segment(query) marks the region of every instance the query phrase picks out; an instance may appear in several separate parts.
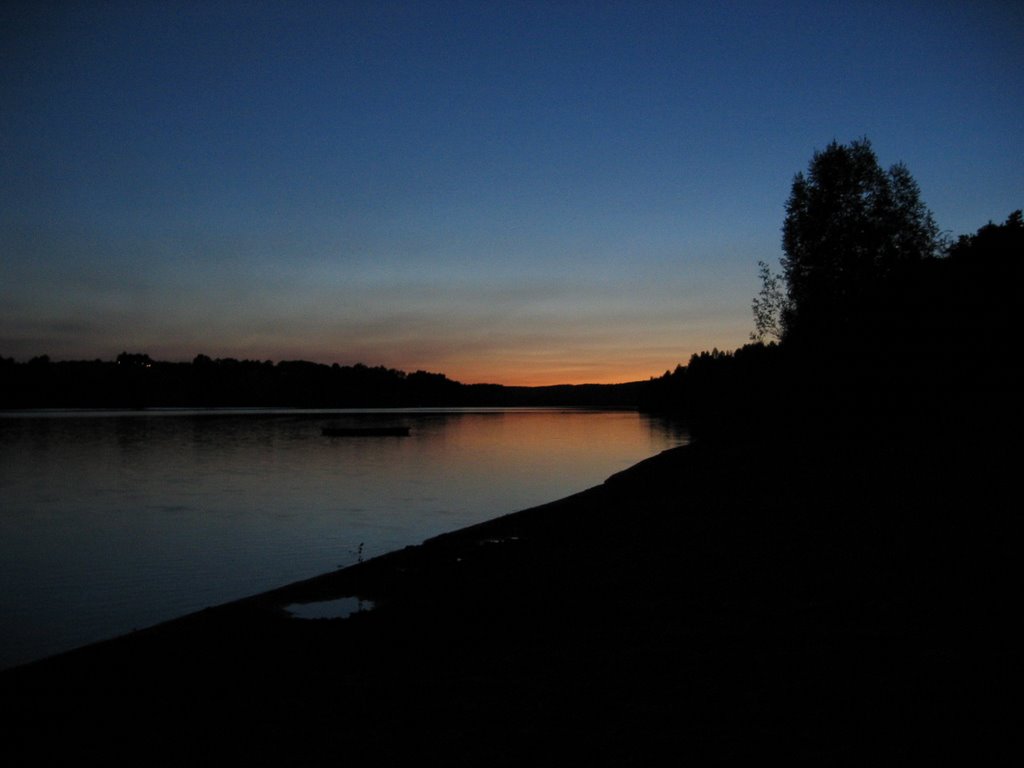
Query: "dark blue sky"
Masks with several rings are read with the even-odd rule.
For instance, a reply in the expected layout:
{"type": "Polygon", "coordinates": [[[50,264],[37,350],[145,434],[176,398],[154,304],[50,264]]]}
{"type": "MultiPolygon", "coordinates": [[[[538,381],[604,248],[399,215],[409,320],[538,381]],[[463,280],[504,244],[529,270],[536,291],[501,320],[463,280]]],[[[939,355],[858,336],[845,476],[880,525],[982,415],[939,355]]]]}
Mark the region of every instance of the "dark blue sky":
{"type": "Polygon", "coordinates": [[[759,260],[778,260],[784,205],[793,176],[827,142],[869,137],[883,165],[906,162],[942,229],[965,234],[1024,205],[1024,7],[1019,3],[692,3],[428,2],[398,3],[5,3],[0,13],[0,355],[109,359],[124,349],[167,359],[191,359],[195,354],[367,364],[442,371],[459,380],[534,383],[625,380],[658,374],[704,348],[734,348],[747,340],[759,260]]]}

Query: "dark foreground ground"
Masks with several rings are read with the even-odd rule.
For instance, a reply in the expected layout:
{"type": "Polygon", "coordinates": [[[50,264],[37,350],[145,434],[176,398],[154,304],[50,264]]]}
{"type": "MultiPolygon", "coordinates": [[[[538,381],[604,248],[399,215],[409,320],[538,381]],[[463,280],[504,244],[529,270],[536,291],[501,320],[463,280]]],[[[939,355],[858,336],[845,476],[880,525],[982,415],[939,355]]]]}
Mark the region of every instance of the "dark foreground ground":
{"type": "Polygon", "coordinates": [[[1008,688],[1017,643],[1004,618],[1016,611],[1009,522],[1017,507],[1009,457],[997,426],[975,442],[933,423],[930,434],[841,431],[781,441],[723,440],[668,451],[577,495],[452,534],[346,569],[0,675],[4,765],[54,764],[57,755],[104,764],[473,765],[748,763],[775,755],[812,763],[921,763],[938,757],[991,755],[1016,727],[1017,714],[997,697],[1008,688]],[[281,605],[355,594],[376,601],[378,608],[341,621],[289,619],[281,605]]]}

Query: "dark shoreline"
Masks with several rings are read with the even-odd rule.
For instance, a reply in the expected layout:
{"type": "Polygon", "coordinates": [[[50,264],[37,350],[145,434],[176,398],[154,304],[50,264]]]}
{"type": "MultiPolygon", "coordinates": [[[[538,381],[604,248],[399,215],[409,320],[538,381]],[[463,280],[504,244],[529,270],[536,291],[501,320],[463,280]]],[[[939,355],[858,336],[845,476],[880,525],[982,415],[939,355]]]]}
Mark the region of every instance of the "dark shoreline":
{"type": "Polygon", "coordinates": [[[1010,573],[1003,529],[1011,508],[998,494],[1009,461],[998,444],[942,443],[940,436],[844,434],[776,440],[707,441],[661,453],[580,494],[457,531],[370,561],[0,674],[7,764],[46,764],[73,742],[78,757],[95,756],[108,764],[196,764],[215,760],[261,764],[549,764],[570,757],[592,764],[656,763],[661,753],[713,762],[744,762],[770,754],[806,761],[852,762],[878,756],[906,761],[962,749],[969,735],[972,755],[1000,732],[1000,714],[988,711],[988,689],[1009,657],[1008,637],[1000,634],[1010,573]],[[283,605],[351,595],[373,600],[378,607],[344,620],[290,620],[283,605]]]}

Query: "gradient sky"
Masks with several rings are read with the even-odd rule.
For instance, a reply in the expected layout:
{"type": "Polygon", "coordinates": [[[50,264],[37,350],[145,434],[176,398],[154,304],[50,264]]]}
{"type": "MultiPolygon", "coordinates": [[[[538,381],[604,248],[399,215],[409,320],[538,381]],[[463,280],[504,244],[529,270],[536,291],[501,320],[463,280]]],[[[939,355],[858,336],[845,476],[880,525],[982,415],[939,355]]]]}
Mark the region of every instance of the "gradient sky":
{"type": "Polygon", "coordinates": [[[883,165],[906,162],[941,228],[958,236],[1024,206],[1024,4],[1017,2],[426,2],[211,2],[4,2],[0,17],[0,356],[111,359],[124,350],[184,361],[201,352],[216,357],[311,360],[439,371],[461,381],[534,384],[626,381],[658,375],[702,349],[740,347],[751,332],[758,259],[777,263],[785,201],[794,175],[828,142],[869,137],[883,165]]]}

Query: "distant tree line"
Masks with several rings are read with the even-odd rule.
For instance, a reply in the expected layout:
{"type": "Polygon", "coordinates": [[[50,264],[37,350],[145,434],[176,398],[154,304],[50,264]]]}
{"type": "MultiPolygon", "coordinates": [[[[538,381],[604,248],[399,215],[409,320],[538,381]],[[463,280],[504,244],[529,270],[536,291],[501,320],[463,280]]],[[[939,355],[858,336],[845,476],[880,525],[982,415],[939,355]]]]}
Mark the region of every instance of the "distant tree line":
{"type": "Polygon", "coordinates": [[[634,406],[641,400],[640,391],[646,383],[536,387],[508,387],[488,384],[464,385],[439,373],[420,371],[410,373],[383,367],[327,365],[302,360],[277,362],[196,356],[191,363],[154,361],[148,354],[123,352],[113,361],[52,361],[45,354],[20,364],[9,358],[0,358],[0,408],[287,407],[319,408],[338,407],[556,406],[634,406]]]}

